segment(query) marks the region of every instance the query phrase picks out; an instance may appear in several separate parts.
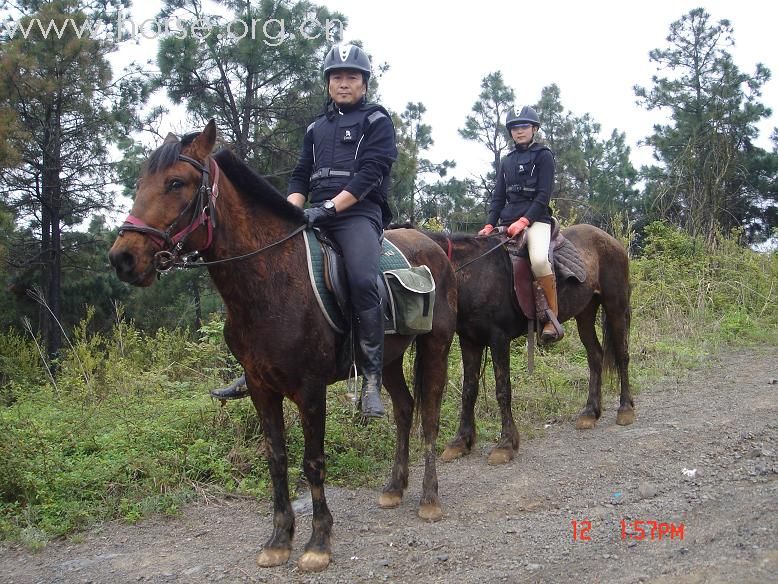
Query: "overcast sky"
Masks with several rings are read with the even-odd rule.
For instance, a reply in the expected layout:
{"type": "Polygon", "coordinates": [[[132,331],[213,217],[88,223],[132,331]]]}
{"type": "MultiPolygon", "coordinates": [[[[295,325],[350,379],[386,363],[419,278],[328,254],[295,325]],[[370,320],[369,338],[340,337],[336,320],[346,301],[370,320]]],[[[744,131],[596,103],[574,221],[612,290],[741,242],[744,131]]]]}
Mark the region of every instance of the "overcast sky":
{"type": "MultiPolygon", "coordinates": [[[[517,105],[538,102],[542,88],[555,82],[560,87],[563,106],[578,116],[588,112],[602,125],[604,138],[615,128],[626,133],[635,166],[651,162],[651,150],[637,147],[637,142],[651,133],[653,124],[664,119],[664,113],[650,112],[636,105],[633,85],[649,86],[656,69],[647,56],[651,49],[665,47],[670,24],[694,8],[703,6],[715,21],[728,18],[734,28],[735,45],[731,51],[740,70],[751,74],[759,61],[778,76],[778,45],[775,28],[778,17],[778,3],[744,0],[737,1],[709,0],[703,3],[684,0],[623,1],[551,1],[540,3],[497,0],[457,5],[451,2],[408,0],[378,2],[362,0],[325,0],[317,2],[346,15],[349,20],[345,40],[360,39],[374,59],[374,68],[385,62],[391,66],[379,84],[382,104],[399,113],[410,100],[426,105],[425,122],[431,125],[435,144],[429,155],[432,160],[454,159],[458,165],[453,174],[462,178],[486,171],[490,158],[485,149],[460,138],[457,132],[480,92],[480,79],[490,72],[501,70],[507,84],[516,90],[517,105]]],[[[130,12],[136,21],[154,16],[159,2],[137,2],[130,12]]],[[[778,111],[778,81],[774,77],[764,88],[762,103],[778,111]]],[[[762,124],[759,145],[770,149],[769,134],[778,123],[778,113],[762,124]]],[[[140,47],[130,42],[122,52],[137,55],[140,47]]],[[[173,131],[182,131],[180,119],[169,117],[173,131]]],[[[143,41],[150,50],[157,42],[143,41]]]]}
{"type": "MultiPolygon", "coordinates": [[[[774,77],[764,88],[762,103],[778,111],[778,46],[775,27],[778,20],[778,3],[709,0],[701,2],[655,0],[650,2],[620,1],[559,1],[537,2],[501,1],[470,2],[455,8],[456,3],[401,0],[383,3],[348,0],[327,0],[324,4],[349,16],[346,39],[360,39],[377,62],[388,62],[391,67],[382,80],[379,90],[385,106],[400,112],[408,101],[421,101],[427,108],[426,120],[432,127],[435,144],[432,159],[455,158],[459,168],[457,175],[483,171],[490,159],[484,147],[470,146],[457,135],[480,90],[480,79],[491,71],[501,70],[507,84],[516,90],[517,104],[538,102],[542,88],[555,82],[560,88],[563,107],[577,115],[590,113],[608,136],[614,127],[626,133],[634,165],[651,162],[650,149],[637,150],[637,142],[652,132],[652,125],[663,118],[636,105],[633,85],[649,86],[656,69],[647,56],[651,49],[665,47],[670,24],[695,7],[704,7],[714,21],[729,19],[734,29],[733,57],[740,70],[752,74],[758,61],[769,67],[774,77]]],[[[761,126],[760,146],[768,147],[771,128],[778,125],[778,115],[761,126]]]]}

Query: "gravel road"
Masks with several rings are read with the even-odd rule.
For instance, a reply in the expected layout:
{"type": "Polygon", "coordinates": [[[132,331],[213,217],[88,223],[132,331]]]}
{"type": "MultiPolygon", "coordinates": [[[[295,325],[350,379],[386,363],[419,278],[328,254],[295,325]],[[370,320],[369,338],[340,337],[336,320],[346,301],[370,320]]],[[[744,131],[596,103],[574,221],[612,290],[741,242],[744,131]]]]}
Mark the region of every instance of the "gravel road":
{"type": "Polygon", "coordinates": [[[295,564],[310,533],[310,509],[304,500],[298,501],[297,537],[291,560],[285,567],[258,569],[254,559],[271,530],[270,503],[240,499],[199,501],[174,518],[153,518],[134,525],[109,523],[72,541],[55,541],[36,554],[17,547],[0,546],[0,583],[205,582],[456,582],[484,584],[494,582],[723,583],[778,582],[778,347],[727,352],[680,379],[660,379],[637,395],[637,422],[627,428],[615,425],[616,396],[609,396],[602,419],[593,431],[577,431],[569,420],[550,426],[539,438],[523,442],[515,461],[500,467],[486,466],[487,444],[480,444],[471,456],[438,467],[444,520],[428,524],[415,517],[420,490],[421,467],[411,468],[411,485],[401,506],[393,510],[377,509],[377,490],[327,488],[327,497],[335,520],[332,565],[320,574],[300,574],[295,564]]]}

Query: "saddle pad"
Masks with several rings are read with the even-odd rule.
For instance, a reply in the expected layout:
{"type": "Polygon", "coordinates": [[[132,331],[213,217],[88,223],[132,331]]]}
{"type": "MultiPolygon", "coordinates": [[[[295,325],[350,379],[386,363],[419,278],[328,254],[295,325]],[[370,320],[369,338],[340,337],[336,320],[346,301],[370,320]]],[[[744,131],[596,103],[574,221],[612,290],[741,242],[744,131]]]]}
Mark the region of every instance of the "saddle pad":
{"type": "MultiPolygon", "coordinates": [[[[325,318],[332,328],[339,333],[344,333],[346,327],[344,319],[339,309],[334,295],[327,289],[324,276],[324,255],[319,241],[311,230],[307,229],[302,232],[305,242],[308,270],[314,294],[325,318]]],[[[379,262],[379,268],[381,272],[410,268],[411,265],[400,249],[385,237],[382,240],[382,252],[379,262]]],[[[394,306],[391,311],[394,313],[394,306]]]]}
{"type": "Polygon", "coordinates": [[[557,276],[558,279],[566,279],[571,277],[576,279],[582,283],[586,281],[586,269],[578,251],[574,244],[564,237],[561,244],[554,249],[554,258],[557,276]]]}

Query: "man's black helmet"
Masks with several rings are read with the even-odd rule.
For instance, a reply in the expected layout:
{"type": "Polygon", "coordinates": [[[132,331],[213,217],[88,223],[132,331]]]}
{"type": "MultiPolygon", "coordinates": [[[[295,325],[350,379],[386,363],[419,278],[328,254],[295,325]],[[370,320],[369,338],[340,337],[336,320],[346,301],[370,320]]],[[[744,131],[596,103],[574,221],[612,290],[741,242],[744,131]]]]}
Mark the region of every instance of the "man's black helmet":
{"type": "Polygon", "coordinates": [[[510,132],[511,127],[516,125],[529,123],[539,128],[541,124],[537,113],[531,106],[523,106],[518,114],[516,114],[514,109],[511,109],[508,114],[506,121],[506,129],[510,132]]]}
{"type": "Polygon", "coordinates": [[[371,63],[366,53],[358,46],[350,44],[341,44],[333,46],[324,59],[323,70],[326,79],[332,71],[344,69],[354,69],[362,72],[367,83],[371,74],[371,63]]]}

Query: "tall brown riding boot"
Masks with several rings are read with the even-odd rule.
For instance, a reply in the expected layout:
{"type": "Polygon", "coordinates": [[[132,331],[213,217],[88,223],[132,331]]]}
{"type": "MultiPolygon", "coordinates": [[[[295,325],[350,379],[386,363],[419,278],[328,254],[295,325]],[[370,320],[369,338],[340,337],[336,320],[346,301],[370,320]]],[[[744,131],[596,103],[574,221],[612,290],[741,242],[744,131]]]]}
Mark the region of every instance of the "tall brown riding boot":
{"type": "Polygon", "coordinates": [[[536,279],[543,291],[550,309],[553,314],[553,318],[548,320],[544,326],[541,335],[541,342],[548,343],[559,341],[564,337],[564,330],[561,324],[558,320],[558,303],[555,276],[551,274],[546,276],[538,277],[536,279]]]}

